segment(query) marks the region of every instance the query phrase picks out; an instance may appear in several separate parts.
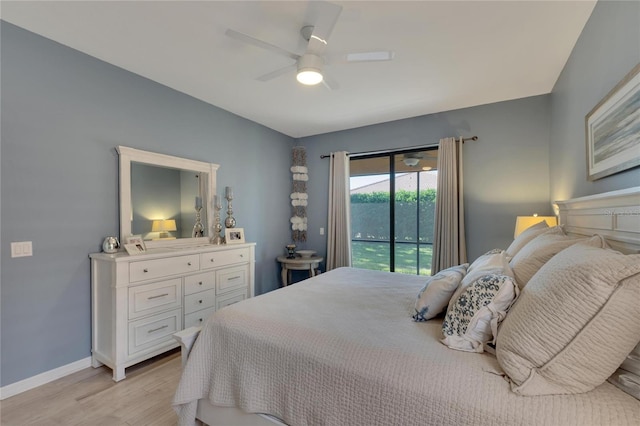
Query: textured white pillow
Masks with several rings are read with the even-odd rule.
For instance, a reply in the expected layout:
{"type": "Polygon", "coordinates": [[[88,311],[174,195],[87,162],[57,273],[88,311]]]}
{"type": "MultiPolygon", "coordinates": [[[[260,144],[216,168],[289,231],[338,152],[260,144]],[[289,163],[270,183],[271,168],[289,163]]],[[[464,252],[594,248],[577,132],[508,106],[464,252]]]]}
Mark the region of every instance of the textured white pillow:
{"type": "Polygon", "coordinates": [[[618,367],[640,339],[640,255],[624,255],[616,251],[596,247],[592,241],[575,244],[557,254],[538,271],[525,288],[502,324],[496,341],[496,353],[498,362],[511,381],[511,390],[521,395],[567,394],[587,392],[604,382],[618,367]]]}
{"type": "Polygon", "coordinates": [[[479,278],[485,275],[493,274],[502,275],[513,277],[513,272],[509,264],[508,258],[505,251],[495,252],[496,251],[491,251],[486,254],[479,257],[468,267],[467,272],[452,297],[448,305],[447,310],[451,309],[454,302],[467,287],[473,283],[479,278]]]}
{"type": "Polygon", "coordinates": [[[542,221],[529,227],[519,234],[509,246],[506,250],[508,256],[511,257],[515,256],[527,243],[537,236],[549,230],[549,227],[547,223],[544,219],[540,219],[542,221]]]}
{"type": "Polygon", "coordinates": [[[483,345],[493,340],[497,334],[498,325],[505,317],[508,310],[518,295],[519,291],[514,279],[510,276],[495,274],[489,274],[479,278],[466,288],[453,303],[446,315],[442,326],[444,337],[441,342],[453,349],[472,352],[483,352],[483,345]]]}
{"type": "Polygon", "coordinates": [[[452,267],[441,271],[435,275],[428,278],[426,283],[418,295],[415,305],[415,313],[412,318],[416,321],[425,321],[434,317],[444,311],[450,301],[451,297],[466,274],[469,264],[465,264],[452,267]]]}
{"type": "MultiPolygon", "coordinates": [[[[565,235],[560,227],[554,227],[548,231],[534,238],[528,243],[514,256],[510,262],[516,281],[521,289],[525,286],[531,278],[544,264],[556,254],[568,247],[580,241],[585,241],[587,238],[580,238],[565,235]]],[[[606,247],[604,240],[600,239],[599,242],[593,241],[592,245],[597,245],[600,247],[606,247]]]]}

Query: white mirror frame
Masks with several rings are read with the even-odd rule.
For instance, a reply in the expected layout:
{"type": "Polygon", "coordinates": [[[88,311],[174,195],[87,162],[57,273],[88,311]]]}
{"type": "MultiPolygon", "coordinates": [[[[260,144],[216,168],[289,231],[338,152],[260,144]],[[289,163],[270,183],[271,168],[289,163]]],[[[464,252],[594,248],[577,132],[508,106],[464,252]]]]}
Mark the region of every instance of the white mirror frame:
{"type": "Polygon", "coordinates": [[[116,149],[119,155],[119,172],[120,238],[121,244],[124,244],[126,237],[132,235],[131,228],[132,207],[131,198],[131,162],[141,163],[191,171],[208,174],[208,181],[206,187],[206,194],[203,194],[203,202],[207,207],[207,236],[202,238],[181,238],[173,240],[161,240],[145,241],[146,248],[189,246],[208,244],[213,233],[214,213],[211,203],[212,195],[216,193],[216,175],[219,165],[136,149],[119,145],[116,149]]]}

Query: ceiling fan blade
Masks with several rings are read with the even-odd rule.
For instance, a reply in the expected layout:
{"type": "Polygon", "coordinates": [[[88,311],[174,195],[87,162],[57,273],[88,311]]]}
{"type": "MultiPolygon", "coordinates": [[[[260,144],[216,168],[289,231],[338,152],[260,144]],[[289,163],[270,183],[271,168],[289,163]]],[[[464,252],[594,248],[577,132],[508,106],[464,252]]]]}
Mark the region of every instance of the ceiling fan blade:
{"type": "Polygon", "coordinates": [[[345,55],[346,62],[361,62],[384,61],[388,61],[394,58],[394,51],[370,51],[368,52],[349,53],[345,55]]]}
{"type": "Polygon", "coordinates": [[[323,72],[323,79],[322,83],[327,89],[332,90],[336,90],[340,88],[340,87],[336,80],[334,79],[329,75],[325,72],[323,72]]]}
{"type": "Polygon", "coordinates": [[[325,56],[325,62],[328,64],[340,64],[358,62],[381,62],[393,60],[395,54],[393,51],[385,50],[381,50],[377,51],[357,52],[334,54],[325,56]]]}
{"type": "Polygon", "coordinates": [[[324,53],[328,42],[328,39],[342,10],[342,6],[337,5],[326,1],[310,1],[311,16],[315,18],[313,24],[313,31],[310,37],[307,49],[307,53],[311,53],[320,56],[324,53]]]}
{"type": "Polygon", "coordinates": [[[227,29],[224,34],[229,37],[255,46],[263,49],[271,51],[276,53],[290,58],[296,60],[301,56],[296,54],[295,54],[277,46],[250,36],[231,29],[227,29]]]}
{"type": "Polygon", "coordinates": [[[255,79],[264,82],[271,80],[290,71],[295,69],[296,68],[296,64],[295,63],[282,68],[281,68],[260,76],[255,79]]]}

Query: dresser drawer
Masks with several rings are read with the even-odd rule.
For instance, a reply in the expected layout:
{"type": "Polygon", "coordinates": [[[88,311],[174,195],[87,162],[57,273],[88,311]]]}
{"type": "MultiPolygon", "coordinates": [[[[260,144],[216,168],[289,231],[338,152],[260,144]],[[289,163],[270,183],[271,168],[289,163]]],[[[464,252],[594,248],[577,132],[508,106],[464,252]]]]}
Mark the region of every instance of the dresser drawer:
{"type": "Polygon", "coordinates": [[[235,267],[227,268],[222,270],[216,271],[216,294],[223,294],[235,290],[245,288],[248,286],[249,265],[243,265],[235,267]]]}
{"type": "Polygon", "coordinates": [[[151,317],[135,321],[129,323],[129,329],[128,354],[130,355],[162,345],[172,341],[172,334],[182,329],[182,314],[181,309],[176,309],[171,311],[151,317]]]}
{"type": "Polygon", "coordinates": [[[212,307],[205,309],[185,315],[184,326],[185,329],[194,326],[201,326],[207,318],[215,312],[215,307],[212,307]]]}
{"type": "Polygon", "coordinates": [[[216,309],[220,309],[224,307],[241,301],[247,299],[247,291],[242,292],[236,292],[230,293],[226,295],[218,297],[216,301],[216,309]]]}
{"type": "Polygon", "coordinates": [[[175,279],[149,284],[132,287],[129,288],[128,301],[128,318],[133,319],[181,307],[182,291],[182,281],[179,277],[175,279]]]}
{"type": "Polygon", "coordinates": [[[184,286],[184,292],[185,296],[191,294],[206,290],[215,289],[215,276],[214,272],[209,272],[205,273],[192,275],[185,277],[184,286]]]}
{"type": "Polygon", "coordinates": [[[201,261],[202,269],[209,269],[238,263],[249,262],[250,256],[249,248],[238,248],[229,250],[214,252],[210,252],[201,254],[201,261]]]}
{"type": "Polygon", "coordinates": [[[166,276],[182,274],[190,272],[194,272],[199,270],[199,255],[195,254],[196,255],[180,256],[145,261],[131,262],[129,268],[129,272],[130,282],[136,282],[144,280],[154,279],[166,276]]]}
{"type": "Polygon", "coordinates": [[[185,314],[189,314],[196,311],[210,307],[214,307],[215,301],[215,291],[216,290],[213,289],[185,296],[184,301],[184,310],[185,314]]]}

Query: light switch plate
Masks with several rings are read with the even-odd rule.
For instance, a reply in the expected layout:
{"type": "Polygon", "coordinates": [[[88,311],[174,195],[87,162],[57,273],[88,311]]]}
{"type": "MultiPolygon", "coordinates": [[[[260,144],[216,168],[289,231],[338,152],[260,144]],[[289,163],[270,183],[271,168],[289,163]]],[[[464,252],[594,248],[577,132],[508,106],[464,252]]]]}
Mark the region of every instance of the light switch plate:
{"type": "Polygon", "coordinates": [[[20,257],[27,257],[33,255],[32,246],[32,241],[25,241],[21,242],[11,242],[11,258],[20,257]]]}

